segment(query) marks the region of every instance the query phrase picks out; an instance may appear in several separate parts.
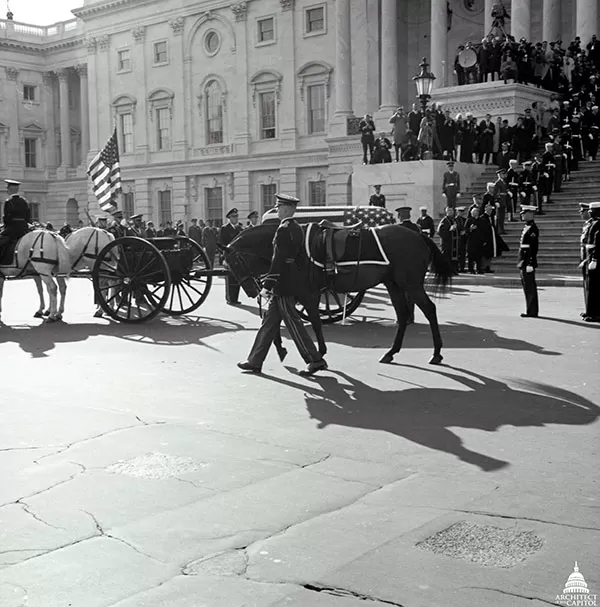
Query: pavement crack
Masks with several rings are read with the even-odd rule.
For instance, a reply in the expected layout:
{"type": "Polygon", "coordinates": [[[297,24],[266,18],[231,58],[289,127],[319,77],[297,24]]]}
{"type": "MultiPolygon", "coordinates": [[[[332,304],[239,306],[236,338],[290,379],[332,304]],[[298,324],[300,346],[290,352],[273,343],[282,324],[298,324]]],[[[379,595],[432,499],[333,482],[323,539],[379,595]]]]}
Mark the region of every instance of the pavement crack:
{"type": "Polygon", "coordinates": [[[330,458],[332,454],[327,454],[315,461],[305,464],[299,466],[300,469],[304,469],[313,466],[317,465],[324,462],[330,458]]]}
{"type": "Polygon", "coordinates": [[[338,587],[309,584],[302,584],[302,587],[307,590],[314,592],[328,594],[333,596],[349,598],[355,598],[364,601],[369,601],[388,605],[392,605],[396,607],[406,607],[403,604],[396,602],[360,593],[350,590],[338,587]]]}
{"type": "Polygon", "coordinates": [[[523,595],[502,590],[496,588],[482,587],[472,587],[463,587],[460,589],[465,589],[484,590],[498,593],[509,596],[521,598],[527,600],[535,601],[539,601],[546,604],[555,606],[557,605],[560,607],[560,604],[552,601],[548,601],[539,597],[523,595]]]}
{"type": "Polygon", "coordinates": [[[576,525],[531,517],[524,517],[507,515],[475,510],[451,509],[449,511],[485,516],[492,518],[498,518],[512,520],[522,520],[570,528],[595,531],[600,531],[600,528],[576,525]]]}
{"type": "Polygon", "coordinates": [[[20,505],[26,513],[39,522],[49,527],[60,530],[67,531],[67,529],[63,527],[57,526],[47,522],[39,516],[33,511],[31,506],[20,499],[15,503],[20,505]]]}
{"type": "MultiPolygon", "coordinates": [[[[34,450],[59,449],[63,448],[64,445],[52,445],[48,446],[32,446],[20,447],[0,448],[0,452],[23,451],[34,450]]],[[[54,455],[52,453],[47,455],[54,455]]]]}

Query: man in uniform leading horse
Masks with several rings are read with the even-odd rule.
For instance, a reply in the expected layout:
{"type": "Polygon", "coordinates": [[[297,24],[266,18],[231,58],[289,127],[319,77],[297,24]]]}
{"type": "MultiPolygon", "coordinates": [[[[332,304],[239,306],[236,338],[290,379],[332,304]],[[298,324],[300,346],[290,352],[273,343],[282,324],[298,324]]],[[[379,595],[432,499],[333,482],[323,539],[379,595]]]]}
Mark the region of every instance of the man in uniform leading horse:
{"type": "Polygon", "coordinates": [[[274,236],[272,261],[269,273],[263,283],[262,295],[270,299],[269,304],[258,333],[247,360],[237,364],[241,370],[253,373],[261,373],[263,363],[273,342],[279,335],[281,321],[283,320],[300,354],[308,366],[306,370],[300,371],[301,375],[308,376],[327,368],[327,363],[315,347],[304,326],[295,307],[296,298],[303,278],[303,272],[308,272],[306,257],[303,250],[304,234],[300,224],[293,218],[299,199],[287,195],[276,194],[278,214],[281,221],[274,236]]]}
{"type": "Polygon", "coordinates": [[[0,234],[0,260],[2,260],[6,249],[29,231],[29,224],[31,221],[31,211],[28,203],[24,198],[19,195],[20,182],[15,180],[6,179],[8,197],[4,205],[3,222],[4,226],[0,234]]]}

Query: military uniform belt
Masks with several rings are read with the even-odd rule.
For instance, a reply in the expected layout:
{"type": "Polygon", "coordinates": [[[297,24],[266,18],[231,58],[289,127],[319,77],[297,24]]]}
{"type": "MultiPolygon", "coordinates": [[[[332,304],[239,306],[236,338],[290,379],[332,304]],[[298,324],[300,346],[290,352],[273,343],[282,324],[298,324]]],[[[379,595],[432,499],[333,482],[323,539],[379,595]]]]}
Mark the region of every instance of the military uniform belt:
{"type": "Polygon", "coordinates": [[[509,185],[512,186],[517,186],[520,185],[516,182],[510,182],[509,185]]]}
{"type": "Polygon", "coordinates": [[[525,181],[524,183],[523,181],[523,185],[530,185],[534,182],[525,181]]]}
{"type": "Polygon", "coordinates": [[[520,248],[530,248],[530,245],[528,244],[522,244],[521,243],[520,248]]]}
{"type": "Polygon", "coordinates": [[[593,244],[586,244],[585,247],[587,249],[594,249],[595,247],[595,245],[593,244]]]}
{"type": "Polygon", "coordinates": [[[26,219],[24,218],[12,218],[11,221],[14,222],[26,222],[26,219]]]}
{"type": "Polygon", "coordinates": [[[447,187],[451,186],[455,186],[457,184],[453,183],[449,183],[448,185],[447,183],[447,187]]]}

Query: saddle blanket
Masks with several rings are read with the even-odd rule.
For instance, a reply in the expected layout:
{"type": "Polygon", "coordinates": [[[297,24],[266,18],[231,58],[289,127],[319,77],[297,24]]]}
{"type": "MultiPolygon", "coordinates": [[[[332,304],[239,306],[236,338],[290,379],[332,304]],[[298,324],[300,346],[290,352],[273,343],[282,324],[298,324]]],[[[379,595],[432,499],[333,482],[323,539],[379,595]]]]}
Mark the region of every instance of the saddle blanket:
{"type": "MultiPolygon", "coordinates": [[[[383,248],[376,228],[355,230],[335,230],[333,236],[334,262],[337,267],[344,268],[355,267],[359,265],[379,265],[386,266],[390,264],[389,260],[383,248]]],[[[327,258],[325,241],[326,237],[325,233],[318,225],[312,224],[306,228],[305,241],[305,249],[308,259],[319,268],[325,268],[327,258]]]]}
{"type": "MultiPolygon", "coordinates": [[[[313,222],[317,223],[324,219],[330,221],[340,227],[354,225],[360,221],[364,227],[374,227],[389,224],[393,224],[396,222],[393,213],[382,207],[366,206],[297,206],[294,217],[300,224],[304,224],[313,222]]],[[[262,222],[279,221],[276,207],[265,212],[262,218],[262,222]]]]}

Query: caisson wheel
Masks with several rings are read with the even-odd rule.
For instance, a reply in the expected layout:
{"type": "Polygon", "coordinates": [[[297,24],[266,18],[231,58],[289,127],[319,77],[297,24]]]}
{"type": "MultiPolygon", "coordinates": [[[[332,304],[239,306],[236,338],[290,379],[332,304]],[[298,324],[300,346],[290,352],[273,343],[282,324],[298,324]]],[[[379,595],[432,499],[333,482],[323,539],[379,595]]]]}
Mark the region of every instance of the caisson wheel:
{"type": "MultiPolygon", "coordinates": [[[[365,292],[363,291],[345,294],[327,290],[322,291],[319,303],[319,313],[321,320],[324,324],[329,324],[341,321],[344,316],[344,303],[346,306],[345,316],[348,317],[352,315],[360,305],[364,296],[365,292]]],[[[298,303],[296,306],[301,317],[305,320],[309,320],[308,314],[302,304],[298,303]]]]}

